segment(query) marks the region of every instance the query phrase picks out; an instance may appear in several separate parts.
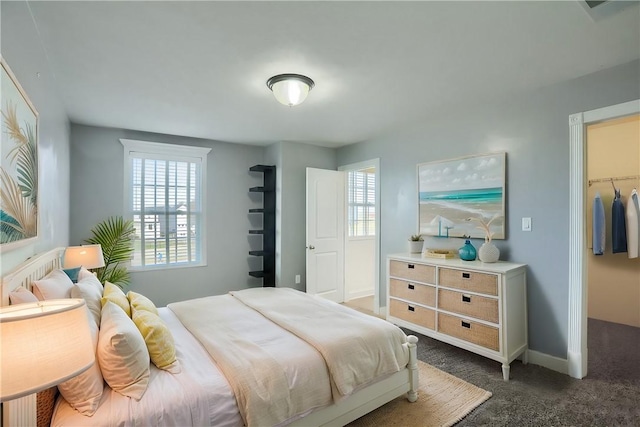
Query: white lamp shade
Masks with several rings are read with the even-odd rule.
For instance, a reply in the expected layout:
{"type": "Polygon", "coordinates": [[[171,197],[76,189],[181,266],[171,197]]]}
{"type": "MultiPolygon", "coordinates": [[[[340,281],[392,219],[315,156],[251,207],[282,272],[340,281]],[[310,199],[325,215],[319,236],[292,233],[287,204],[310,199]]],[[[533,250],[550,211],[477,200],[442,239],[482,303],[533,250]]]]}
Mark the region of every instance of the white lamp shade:
{"type": "Polygon", "coordinates": [[[89,322],[89,314],[84,299],[57,299],[9,306],[0,308],[0,336],[1,340],[0,359],[0,401],[7,401],[43,390],[65,381],[88,369],[95,362],[95,354],[89,322]]]}
{"type": "Polygon", "coordinates": [[[103,254],[101,247],[98,243],[93,245],[73,246],[66,248],[64,256],[63,268],[73,268],[82,266],[88,269],[100,268],[105,266],[103,254]]]}
{"type": "Polygon", "coordinates": [[[271,88],[276,99],[279,103],[289,106],[294,106],[302,103],[306,98],[309,92],[309,86],[300,80],[292,79],[290,80],[284,80],[273,83],[271,88]]]}

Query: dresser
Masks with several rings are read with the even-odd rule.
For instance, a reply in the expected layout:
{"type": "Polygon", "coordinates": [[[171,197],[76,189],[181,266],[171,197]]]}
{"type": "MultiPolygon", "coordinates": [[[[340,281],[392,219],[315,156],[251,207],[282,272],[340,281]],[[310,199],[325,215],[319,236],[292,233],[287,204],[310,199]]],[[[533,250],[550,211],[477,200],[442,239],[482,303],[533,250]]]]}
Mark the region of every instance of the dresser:
{"type": "Polygon", "coordinates": [[[503,379],[508,382],[511,362],[518,357],[526,364],[528,347],[527,330],[526,265],[507,262],[486,263],[456,259],[425,258],[420,254],[396,254],[388,256],[387,305],[387,320],[397,325],[470,351],[502,363],[503,379]]]}

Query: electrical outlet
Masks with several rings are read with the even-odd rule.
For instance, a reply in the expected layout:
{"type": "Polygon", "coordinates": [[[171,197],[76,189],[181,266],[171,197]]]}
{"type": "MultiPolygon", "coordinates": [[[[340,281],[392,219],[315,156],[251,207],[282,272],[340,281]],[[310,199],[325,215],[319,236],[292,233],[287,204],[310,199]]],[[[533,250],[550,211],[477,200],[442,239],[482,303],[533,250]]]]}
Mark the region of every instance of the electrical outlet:
{"type": "Polygon", "coordinates": [[[522,220],[522,231],[531,231],[532,225],[532,221],[530,217],[523,217],[522,220]]]}
{"type": "Polygon", "coordinates": [[[300,284],[301,280],[301,276],[299,275],[295,275],[295,284],[300,284]]]}

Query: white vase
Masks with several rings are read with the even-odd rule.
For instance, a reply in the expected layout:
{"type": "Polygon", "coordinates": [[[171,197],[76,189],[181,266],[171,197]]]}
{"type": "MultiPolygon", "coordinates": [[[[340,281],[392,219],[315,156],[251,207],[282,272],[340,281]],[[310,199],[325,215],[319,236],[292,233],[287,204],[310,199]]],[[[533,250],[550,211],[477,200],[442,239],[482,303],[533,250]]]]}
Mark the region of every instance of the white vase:
{"type": "Polygon", "coordinates": [[[423,248],[424,241],[409,241],[409,249],[410,253],[421,253],[423,248]]]}
{"type": "Polygon", "coordinates": [[[498,261],[500,253],[499,249],[491,242],[486,242],[478,249],[478,258],[483,262],[488,263],[492,263],[498,261]]]}

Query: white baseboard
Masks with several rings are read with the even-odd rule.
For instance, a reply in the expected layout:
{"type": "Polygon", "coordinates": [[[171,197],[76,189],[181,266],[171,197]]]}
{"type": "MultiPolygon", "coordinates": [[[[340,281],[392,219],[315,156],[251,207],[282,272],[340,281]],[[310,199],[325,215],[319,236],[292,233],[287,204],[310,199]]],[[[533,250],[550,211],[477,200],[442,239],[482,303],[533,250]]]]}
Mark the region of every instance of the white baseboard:
{"type": "Polygon", "coordinates": [[[359,290],[361,291],[356,291],[348,292],[345,296],[345,301],[349,301],[353,299],[362,298],[372,296],[374,295],[373,290],[359,290]]]}
{"type": "Polygon", "coordinates": [[[552,370],[558,372],[568,375],[569,372],[567,359],[564,359],[536,351],[532,350],[528,350],[528,363],[538,365],[552,370]]]}

